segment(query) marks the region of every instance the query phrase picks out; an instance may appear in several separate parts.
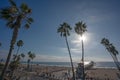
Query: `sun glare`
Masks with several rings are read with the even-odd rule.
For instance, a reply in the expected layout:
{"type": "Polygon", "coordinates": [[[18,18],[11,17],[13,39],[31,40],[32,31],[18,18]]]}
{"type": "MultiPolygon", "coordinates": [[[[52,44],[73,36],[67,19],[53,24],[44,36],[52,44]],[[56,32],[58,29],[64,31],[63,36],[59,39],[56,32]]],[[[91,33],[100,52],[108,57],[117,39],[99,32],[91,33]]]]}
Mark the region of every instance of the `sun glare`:
{"type": "Polygon", "coordinates": [[[87,65],[91,62],[85,61],[84,64],[87,65]]]}
{"type": "Polygon", "coordinates": [[[89,42],[90,38],[89,36],[91,35],[85,34],[81,37],[80,35],[75,35],[75,36],[72,40],[72,42],[76,44],[77,45],[81,44],[81,41],[82,39],[85,44],[89,42]],[[73,39],[74,39],[74,40],[73,41],[73,39]]]}
{"type": "Polygon", "coordinates": [[[84,35],[81,37],[79,37],[79,41],[80,40],[86,41],[87,39],[88,38],[84,35]]]}

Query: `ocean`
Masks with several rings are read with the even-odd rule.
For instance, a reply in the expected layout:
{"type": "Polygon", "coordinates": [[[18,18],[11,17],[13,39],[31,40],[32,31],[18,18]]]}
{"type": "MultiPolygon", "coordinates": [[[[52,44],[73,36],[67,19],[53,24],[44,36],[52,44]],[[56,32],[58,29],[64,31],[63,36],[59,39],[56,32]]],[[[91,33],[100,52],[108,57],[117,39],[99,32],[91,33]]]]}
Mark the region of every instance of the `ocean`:
{"type": "Polygon", "coordinates": [[[95,62],[95,63],[94,67],[99,68],[117,68],[114,62],[95,62]]]}
{"type": "MultiPolygon", "coordinates": [[[[47,66],[61,66],[70,67],[71,66],[70,62],[31,62],[31,64],[37,64],[47,66]]],[[[94,67],[97,68],[116,68],[116,66],[114,62],[94,62],[94,67]]],[[[76,62],[73,63],[75,68],[76,66],[77,68],[77,63],[76,62]]],[[[27,62],[22,62],[25,63],[27,62]]]]}

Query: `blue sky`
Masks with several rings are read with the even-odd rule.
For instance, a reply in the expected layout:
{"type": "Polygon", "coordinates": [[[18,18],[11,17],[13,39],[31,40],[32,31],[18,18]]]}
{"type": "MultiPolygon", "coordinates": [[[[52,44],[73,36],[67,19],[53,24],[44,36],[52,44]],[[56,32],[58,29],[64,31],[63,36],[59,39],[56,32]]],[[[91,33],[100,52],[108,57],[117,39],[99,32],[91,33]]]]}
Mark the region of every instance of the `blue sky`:
{"type": "MultiPolygon", "coordinates": [[[[84,41],[85,47],[85,60],[102,61],[112,61],[112,59],[108,52],[105,50],[104,46],[100,44],[101,39],[104,37],[108,38],[113,45],[116,46],[117,51],[120,51],[120,36],[119,38],[120,30],[120,8],[119,10],[120,5],[120,1],[118,0],[15,0],[18,6],[23,2],[27,3],[32,9],[33,13],[32,11],[31,17],[32,16],[34,20],[34,22],[29,30],[26,30],[22,27],[20,30],[19,35],[17,41],[21,39],[24,41],[24,46],[20,49],[20,53],[25,53],[26,55],[28,51],[33,51],[36,55],[36,59],[35,57],[34,61],[53,61],[64,62],[69,61],[69,57],[65,42],[65,39],[62,37],[57,33],[57,29],[62,22],[67,22],[73,29],[71,32],[71,36],[68,39],[71,50],[73,61],[78,62],[81,60],[81,43],[79,39],[79,35],[78,35],[74,32],[74,27],[76,22],[82,21],[86,23],[88,31],[85,34],[86,40],[84,41]]],[[[8,53],[11,38],[12,34],[12,30],[6,27],[5,22],[4,20],[0,20],[0,42],[2,43],[2,47],[0,47],[0,60],[1,58],[5,58],[8,53]]],[[[9,6],[8,0],[0,0],[0,8],[4,7],[9,6]]],[[[17,47],[15,46],[13,53],[17,53],[16,52],[17,47]]],[[[119,54],[117,58],[120,58],[119,54]]]]}

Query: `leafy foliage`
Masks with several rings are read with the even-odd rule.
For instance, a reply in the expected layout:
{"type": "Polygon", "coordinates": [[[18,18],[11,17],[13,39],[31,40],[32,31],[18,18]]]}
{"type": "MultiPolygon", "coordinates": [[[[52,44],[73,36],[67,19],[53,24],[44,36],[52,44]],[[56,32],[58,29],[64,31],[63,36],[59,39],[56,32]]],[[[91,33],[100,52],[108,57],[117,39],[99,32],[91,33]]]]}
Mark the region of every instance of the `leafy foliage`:
{"type": "MultiPolygon", "coordinates": [[[[32,58],[32,60],[36,57],[35,54],[30,51],[28,53],[28,57],[29,57],[27,61],[28,72],[30,69],[30,63],[32,58]]],[[[32,66],[31,65],[31,67],[32,67],[32,66]]]]}
{"type": "Polygon", "coordinates": [[[63,24],[61,24],[57,31],[59,33],[61,34],[59,35],[66,37],[64,36],[69,36],[70,35],[69,30],[73,30],[72,29],[69,24],[68,25],[65,21],[63,24]]]}
{"type": "MultiPolygon", "coordinates": [[[[10,43],[10,47],[7,59],[4,67],[1,74],[1,80],[3,80],[5,72],[9,64],[12,52],[14,48],[14,46],[16,42],[18,35],[20,27],[21,29],[21,24],[24,23],[23,25],[29,24],[27,26],[28,29],[30,26],[30,25],[33,21],[34,20],[30,17],[29,17],[32,12],[32,10],[27,6],[28,5],[24,3],[22,4],[21,5],[19,8],[13,0],[9,0],[9,1],[11,5],[7,7],[0,9],[0,19],[6,20],[6,24],[9,28],[13,29],[13,33],[12,38],[10,43]]],[[[16,62],[13,62],[11,63],[16,65],[16,62]]],[[[18,56],[17,59],[19,58],[18,56]]]]}
{"type": "Polygon", "coordinates": [[[9,1],[12,6],[16,6],[16,4],[13,0],[9,0],[9,1]]]}
{"type": "Polygon", "coordinates": [[[82,36],[84,32],[85,33],[87,31],[86,27],[87,28],[86,24],[81,21],[81,22],[76,23],[75,26],[76,24],[75,28],[74,28],[76,33],[82,36]]]}
{"type": "Polygon", "coordinates": [[[106,48],[108,51],[109,52],[113,54],[115,56],[119,54],[119,53],[116,49],[114,45],[113,47],[113,44],[109,42],[109,40],[105,38],[104,37],[101,41],[101,45],[102,43],[106,48]]]}
{"type": "Polygon", "coordinates": [[[14,70],[18,68],[20,64],[20,60],[23,58],[23,54],[25,58],[25,55],[23,53],[18,55],[13,55],[13,60],[10,62],[9,67],[9,68],[11,71],[12,76],[13,76],[14,70]]]}
{"type": "MultiPolygon", "coordinates": [[[[83,35],[87,30],[86,28],[87,28],[86,24],[81,21],[82,22],[79,22],[75,24],[75,28],[74,29],[76,33],[82,37],[83,35]]],[[[82,46],[82,59],[81,60],[83,64],[82,77],[83,80],[85,80],[85,75],[84,62],[84,45],[83,40],[81,40],[82,46]]]]}
{"type": "Polygon", "coordinates": [[[24,58],[25,56],[25,54],[21,53],[21,57],[24,58]]]}
{"type": "Polygon", "coordinates": [[[19,47],[24,45],[22,44],[24,44],[22,40],[19,40],[17,43],[18,48],[19,47]]]}
{"type": "Polygon", "coordinates": [[[65,22],[64,21],[62,25],[61,23],[59,28],[58,26],[57,32],[61,34],[59,35],[65,37],[66,42],[68,50],[68,51],[70,58],[71,65],[73,74],[73,80],[75,80],[74,68],[72,60],[72,58],[69,46],[67,39],[67,36],[71,36],[70,35],[69,31],[72,30],[72,29],[69,24],[68,24],[65,22]]]}
{"type": "Polygon", "coordinates": [[[35,54],[30,51],[28,53],[28,57],[33,60],[36,56],[35,55],[35,54]]]}
{"type": "Polygon", "coordinates": [[[120,66],[119,62],[117,58],[117,56],[119,53],[116,49],[114,45],[113,47],[113,44],[109,42],[109,40],[105,38],[104,37],[101,41],[101,44],[103,44],[112,57],[114,61],[114,62],[116,65],[119,71],[120,71],[120,66]]]}
{"type": "Polygon", "coordinates": [[[6,25],[12,29],[14,29],[16,22],[18,18],[19,15],[21,18],[26,20],[25,26],[26,28],[26,22],[28,24],[27,27],[28,29],[30,27],[30,25],[33,21],[33,20],[30,16],[29,18],[29,14],[33,11],[26,5],[28,4],[22,3],[20,7],[21,8],[17,7],[16,3],[12,0],[9,0],[9,1],[11,5],[10,7],[2,8],[0,11],[0,18],[5,19],[7,21],[6,25]],[[29,24],[29,27],[28,26],[29,24]]]}

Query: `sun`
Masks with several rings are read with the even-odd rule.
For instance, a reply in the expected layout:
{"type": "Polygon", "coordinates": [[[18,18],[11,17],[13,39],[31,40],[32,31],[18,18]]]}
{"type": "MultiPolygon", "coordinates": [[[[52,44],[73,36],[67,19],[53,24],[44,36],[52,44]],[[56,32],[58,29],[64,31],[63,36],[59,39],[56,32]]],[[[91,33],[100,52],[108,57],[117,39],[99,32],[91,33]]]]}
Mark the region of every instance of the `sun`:
{"type": "Polygon", "coordinates": [[[80,35],[78,39],[81,40],[86,41],[87,40],[87,36],[83,35],[82,34],[82,38],[80,35]]]}
{"type": "Polygon", "coordinates": [[[75,34],[74,36],[76,36],[72,38],[72,42],[76,44],[77,45],[81,44],[81,40],[83,40],[83,41],[86,45],[90,40],[90,38],[88,34],[83,34],[82,38],[80,35],[75,34]]]}

